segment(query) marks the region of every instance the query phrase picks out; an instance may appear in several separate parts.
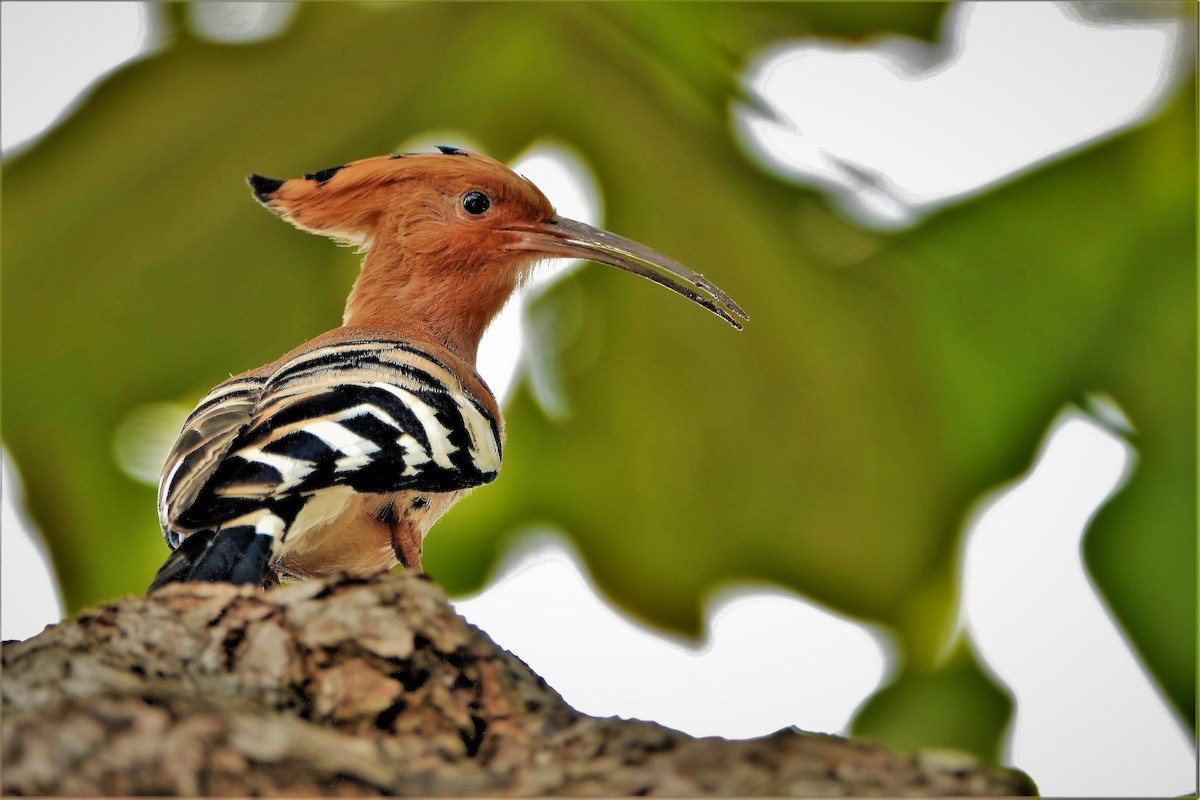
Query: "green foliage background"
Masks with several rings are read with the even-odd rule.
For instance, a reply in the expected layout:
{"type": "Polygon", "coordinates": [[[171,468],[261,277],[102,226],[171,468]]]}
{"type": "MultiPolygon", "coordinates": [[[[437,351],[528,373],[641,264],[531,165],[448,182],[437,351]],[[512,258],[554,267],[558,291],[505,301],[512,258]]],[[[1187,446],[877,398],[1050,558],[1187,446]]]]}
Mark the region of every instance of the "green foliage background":
{"type": "Polygon", "coordinates": [[[606,227],[658,248],[715,278],[752,314],[744,335],[659,290],[600,268],[579,271],[530,308],[542,379],[558,384],[570,412],[551,417],[525,389],[507,405],[509,440],[502,479],[458,506],[429,539],[427,570],[454,592],[478,588],[509,538],[533,522],[552,521],[571,533],[603,591],[628,610],[658,625],[694,633],[706,592],[727,579],[770,580],[895,630],[906,652],[903,673],[861,713],[856,729],[900,745],[958,745],[993,757],[1010,705],[962,646],[941,659],[956,604],[955,565],[966,513],[983,492],[1024,472],[1051,418],[1092,391],[1108,392],[1131,417],[1139,461],[1130,483],[1100,514],[1086,538],[1086,561],[1129,634],[1177,706],[1195,722],[1196,586],[1196,116],[1193,83],[1151,122],[937,215],[911,231],[888,235],[862,231],[837,217],[814,192],[786,184],[752,164],[732,139],[729,113],[742,67],[764,46],[806,34],[850,38],[896,32],[933,40],[943,7],[930,4],[306,4],[282,37],[242,47],[208,43],[189,34],[183,5],[168,5],[172,40],[162,52],[115,73],[38,145],[3,166],[3,435],[24,476],[31,510],[48,537],[70,610],[143,589],[164,556],[151,489],[122,474],[113,461],[113,432],[130,411],[150,401],[193,401],[223,377],[269,360],[336,323],[358,262],[354,254],[281,225],[254,205],[242,181],[252,171],[284,177],[384,152],[429,129],[460,129],[502,160],[547,137],[569,143],[585,156],[607,198],[606,227]]]}

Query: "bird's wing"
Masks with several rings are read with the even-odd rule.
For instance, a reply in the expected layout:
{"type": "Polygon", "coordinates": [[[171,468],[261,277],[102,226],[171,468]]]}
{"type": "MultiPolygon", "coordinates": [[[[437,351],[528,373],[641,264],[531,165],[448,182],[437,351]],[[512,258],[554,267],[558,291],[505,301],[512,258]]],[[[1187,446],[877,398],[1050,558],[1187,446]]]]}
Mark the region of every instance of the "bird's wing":
{"type": "Polygon", "coordinates": [[[197,497],[240,433],[249,425],[260,399],[266,379],[261,377],[235,377],[213,389],[198,405],[186,421],[165,463],[160,479],[158,495],[158,510],[160,524],[169,544],[174,548],[179,543],[171,538],[172,522],[193,505],[197,497]]]}
{"type": "MultiPolygon", "coordinates": [[[[346,486],[358,492],[387,493],[404,490],[448,492],[494,481],[501,463],[499,421],[465,389],[453,372],[435,357],[406,343],[368,339],[338,342],[317,347],[287,360],[267,378],[249,419],[223,448],[218,463],[207,470],[202,489],[194,492],[186,508],[181,503],[168,521],[188,530],[218,524],[238,516],[268,500],[306,496],[334,486],[346,486]]],[[[167,509],[171,509],[172,489],[165,488],[167,509]]]]}

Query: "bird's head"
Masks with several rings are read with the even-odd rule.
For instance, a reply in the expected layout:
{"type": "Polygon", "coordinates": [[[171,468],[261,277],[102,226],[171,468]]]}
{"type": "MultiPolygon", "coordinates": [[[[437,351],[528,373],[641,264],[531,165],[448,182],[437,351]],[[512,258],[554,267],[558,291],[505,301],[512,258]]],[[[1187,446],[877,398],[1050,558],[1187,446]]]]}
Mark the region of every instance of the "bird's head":
{"type": "Polygon", "coordinates": [[[374,313],[387,304],[420,305],[436,314],[471,317],[467,322],[449,318],[443,325],[485,326],[539,259],[555,257],[580,258],[614,266],[650,278],[716,313],[738,329],[746,315],[728,296],[701,276],[668,257],[627,239],[559,215],[536,185],[489,157],[449,147],[439,147],[437,153],[418,153],[370,158],[285,181],[253,175],[248,179],[257,200],[298,227],[361,247],[369,253],[347,309],[347,321],[374,313]]]}

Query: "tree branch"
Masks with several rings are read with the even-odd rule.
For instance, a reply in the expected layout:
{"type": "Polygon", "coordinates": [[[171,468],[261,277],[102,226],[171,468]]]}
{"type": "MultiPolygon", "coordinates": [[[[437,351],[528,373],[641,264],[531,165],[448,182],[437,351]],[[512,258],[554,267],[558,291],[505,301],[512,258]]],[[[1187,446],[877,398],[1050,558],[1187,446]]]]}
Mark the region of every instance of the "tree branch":
{"type": "Polygon", "coordinates": [[[636,795],[1026,794],[1036,791],[1026,775],[980,764],[971,756],[941,752],[900,757],[877,745],[821,735],[782,732],[757,740],[696,739],[652,723],[587,717],[572,709],[525,665],[456,615],[437,584],[417,576],[389,572],[367,582],[337,577],[264,591],[216,584],[174,584],[147,598],[127,599],[90,610],[25,642],[6,642],[2,649],[2,773],[0,788],[5,794],[159,794],[636,795]]]}

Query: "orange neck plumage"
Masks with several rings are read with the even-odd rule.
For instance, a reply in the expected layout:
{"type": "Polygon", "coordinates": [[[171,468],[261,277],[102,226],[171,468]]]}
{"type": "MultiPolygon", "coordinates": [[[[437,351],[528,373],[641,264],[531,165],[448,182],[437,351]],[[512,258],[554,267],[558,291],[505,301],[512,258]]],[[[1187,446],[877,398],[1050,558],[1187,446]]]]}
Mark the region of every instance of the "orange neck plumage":
{"type": "Polygon", "coordinates": [[[427,256],[402,252],[397,243],[389,242],[372,246],[347,301],[343,324],[356,327],[387,328],[419,326],[428,329],[434,337],[443,341],[461,357],[474,364],[482,334],[515,290],[517,270],[511,269],[495,269],[475,264],[452,265],[430,264],[427,256]]]}

